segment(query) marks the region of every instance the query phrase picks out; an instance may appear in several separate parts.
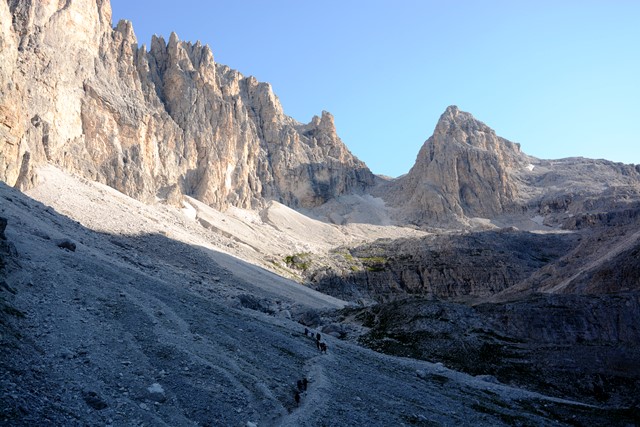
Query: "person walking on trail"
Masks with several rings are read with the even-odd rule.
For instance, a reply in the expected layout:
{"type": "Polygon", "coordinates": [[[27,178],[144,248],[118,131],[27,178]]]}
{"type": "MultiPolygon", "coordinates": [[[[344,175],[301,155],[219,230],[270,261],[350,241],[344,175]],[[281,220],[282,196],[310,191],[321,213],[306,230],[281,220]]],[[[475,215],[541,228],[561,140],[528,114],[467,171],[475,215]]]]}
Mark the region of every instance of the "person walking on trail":
{"type": "Polygon", "coordinates": [[[326,354],[327,352],[327,346],[325,342],[321,342],[320,345],[320,349],[321,353],[322,353],[326,354]]]}
{"type": "Polygon", "coordinates": [[[300,394],[297,390],[294,395],[294,399],[296,403],[296,405],[299,405],[300,403],[300,394]]]}
{"type": "Polygon", "coordinates": [[[321,335],[318,331],[316,334],[316,340],[319,341],[320,341],[321,337],[321,335]]]}
{"type": "Polygon", "coordinates": [[[307,389],[308,384],[308,380],[305,376],[305,378],[303,378],[302,383],[303,387],[303,391],[306,391],[307,389]]]}

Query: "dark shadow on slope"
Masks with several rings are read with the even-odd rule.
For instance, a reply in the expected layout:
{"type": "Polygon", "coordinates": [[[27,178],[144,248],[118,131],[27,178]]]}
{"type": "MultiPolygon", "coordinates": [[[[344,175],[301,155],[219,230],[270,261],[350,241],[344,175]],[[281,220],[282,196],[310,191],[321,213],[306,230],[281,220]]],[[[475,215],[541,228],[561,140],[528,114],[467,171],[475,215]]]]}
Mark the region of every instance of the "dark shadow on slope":
{"type": "Polygon", "coordinates": [[[536,295],[517,302],[498,304],[486,304],[474,307],[448,302],[416,298],[399,300],[366,308],[343,310],[342,317],[371,329],[358,339],[362,344],[383,353],[444,363],[448,367],[495,381],[535,390],[545,394],[616,408],[610,415],[623,417],[611,425],[625,425],[621,420],[640,422],[640,305],[640,298],[637,293],[592,296],[565,295],[536,295]]]}
{"type": "MultiPolygon", "coordinates": [[[[304,362],[317,354],[313,345],[302,345],[303,339],[262,320],[255,311],[277,315],[305,310],[305,306],[274,290],[269,293],[220,266],[205,249],[173,240],[162,234],[127,236],[96,232],[0,182],[0,217],[8,217],[7,238],[18,237],[15,261],[2,252],[3,275],[2,296],[10,289],[0,317],[0,372],[0,422],[17,426],[50,425],[106,425],[111,418],[115,424],[244,425],[248,419],[264,424],[294,408],[292,384],[304,375],[304,362]],[[20,248],[37,248],[42,257],[21,256],[20,248]],[[161,383],[166,391],[155,394],[147,390],[155,382],[161,383]],[[57,244],[63,240],[75,243],[75,250],[66,249],[57,244]]],[[[216,254],[217,259],[226,258],[238,266],[244,262],[223,254],[216,254]]],[[[269,280],[263,273],[256,280],[269,280]]]]}
{"type": "MultiPolygon", "coordinates": [[[[266,301],[269,310],[277,301],[261,292],[242,303],[243,295],[253,295],[256,287],[221,267],[202,249],[173,240],[161,234],[125,236],[95,232],[10,188],[0,185],[1,206],[10,212],[9,238],[16,232],[10,228],[21,228],[21,235],[42,249],[56,266],[48,272],[45,265],[33,273],[31,282],[19,280],[11,284],[19,296],[27,295],[31,302],[24,318],[10,319],[10,327],[23,333],[13,341],[16,346],[0,353],[0,369],[7,374],[0,380],[0,416],[13,425],[37,425],[44,420],[53,425],[106,425],[111,418],[115,424],[127,425],[133,423],[184,425],[243,425],[250,419],[265,425],[294,407],[291,385],[304,375],[304,362],[317,354],[312,345],[300,345],[301,339],[287,329],[273,331],[279,327],[231,308],[249,305],[261,312],[266,301]],[[56,243],[62,237],[77,243],[75,252],[60,248],[56,243]],[[152,393],[147,390],[155,383],[162,384],[165,393],[152,393]]],[[[548,419],[558,418],[552,409],[531,409],[533,413],[548,419]]]]}
{"type": "Polygon", "coordinates": [[[578,244],[581,236],[574,234],[539,234],[504,229],[499,231],[489,231],[458,234],[435,235],[417,239],[380,240],[354,248],[346,248],[336,251],[336,257],[342,257],[342,271],[321,270],[313,272],[309,278],[312,286],[319,291],[348,300],[365,300],[386,301],[411,295],[426,295],[449,299],[483,298],[493,295],[518,283],[546,265],[556,261],[569,252],[578,244]]]}

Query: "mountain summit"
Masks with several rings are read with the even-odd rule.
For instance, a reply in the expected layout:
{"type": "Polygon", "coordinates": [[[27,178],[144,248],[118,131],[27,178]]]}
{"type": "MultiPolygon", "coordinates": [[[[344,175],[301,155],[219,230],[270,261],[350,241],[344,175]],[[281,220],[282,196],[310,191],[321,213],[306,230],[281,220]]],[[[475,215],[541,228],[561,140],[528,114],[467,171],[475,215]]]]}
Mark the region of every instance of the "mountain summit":
{"type": "Polygon", "coordinates": [[[418,154],[415,164],[408,174],[399,178],[386,189],[386,199],[392,204],[404,207],[410,220],[419,223],[434,221],[442,223],[456,217],[491,217],[502,213],[511,208],[518,195],[517,186],[514,182],[513,171],[526,165],[526,156],[521,153],[519,145],[496,135],[495,131],[466,112],[461,111],[455,106],[449,106],[441,116],[432,135],[424,144],[418,154]]]}
{"type": "Polygon", "coordinates": [[[188,194],[216,208],[262,206],[264,201],[275,200],[294,207],[314,207],[342,194],[362,191],[373,182],[373,176],[364,163],[355,158],[337,136],[331,115],[326,113],[307,124],[300,123],[285,115],[270,85],[216,63],[208,46],[180,41],[174,32],[167,41],[160,37],[153,37],[150,50],[138,46],[131,22],[122,21],[112,29],[110,4],[105,1],[77,1],[58,6],[29,1],[0,2],[1,87],[0,114],[0,179],[24,189],[34,185],[34,171],[47,161],[89,179],[104,183],[140,200],[153,201],[157,197],[178,201],[181,195],[188,194]]]}

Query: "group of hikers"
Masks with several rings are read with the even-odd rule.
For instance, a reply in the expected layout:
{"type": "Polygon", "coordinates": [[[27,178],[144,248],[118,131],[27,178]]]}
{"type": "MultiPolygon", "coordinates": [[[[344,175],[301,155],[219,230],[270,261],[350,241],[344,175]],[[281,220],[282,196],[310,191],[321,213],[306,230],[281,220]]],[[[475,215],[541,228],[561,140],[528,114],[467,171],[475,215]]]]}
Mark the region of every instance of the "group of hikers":
{"type": "Polygon", "coordinates": [[[298,405],[299,405],[301,399],[301,395],[300,393],[307,391],[308,381],[306,377],[301,380],[297,380],[297,388],[295,392],[294,397],[297,406],[298,405]]]}
{"type": "Polygon", "coordinates": [[[305,336],[310,336],[311,338],[315,338],[316,345],[319,351],[326,354],[327,350],[327,346],[326,342],[322,341],[321,340],[321,334],[318,332],[314,333],[307,328],[305,326],[304,332],[305,336]]]}
{"type": "MultiPolygon", "coordinates": [[[[304,331],[305,336],[310,337],[315,340],[317,348],[320,352],[326,354],[327,352],[327,343],[321,340],[321,334],[318,332],[315,333],[306,327],[305,326],[304,331]]],[[[308,384],[308,378],[304,378],[297,381],[296,385],[296,389],[294,394],[294,398],[296,405],[299,405],[301,400],[301,393],[306,392],[308,384]]]]}

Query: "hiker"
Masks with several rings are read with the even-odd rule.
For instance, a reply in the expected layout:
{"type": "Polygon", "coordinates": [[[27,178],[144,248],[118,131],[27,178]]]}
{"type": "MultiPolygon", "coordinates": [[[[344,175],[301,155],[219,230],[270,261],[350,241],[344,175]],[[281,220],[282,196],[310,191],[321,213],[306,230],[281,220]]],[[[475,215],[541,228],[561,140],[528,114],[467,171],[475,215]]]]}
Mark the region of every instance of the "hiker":
{"type": "Polygon", "coordinates": [[[303,378],[302,383],[303,387],[303,391],[306,391],[307,390],[308,382],[307,378],[305,378],[307,377],[303,378]]]}
{"type": "Polygon", "coordinates": [[[321,350],[321,344],[319,340],[316,340],[316,345],[318,350],[321,350]]]}
{"type": "Polygon", "coordinates": [[[320,341],[321,337],[321,335],[318,331],[316,334],[316,340],[319,341],[320,341]]]}
{"type": "Polygon", "coordinates": [[[326,354],[327,352],[327,346],[325,342],[321,342],[323,343],[320,343],[320,349],[321,353],[322,353],[326,354]]]}
{"type": "Polygon", "coordinates": [[[294,397],[296,404],[297,405],[299,405],[300,401],[300,395],[298,391],[296,391],[294,397]]]}
{"type": "Polygon", "coordinates": [[[305,327],[304,332],[305,336],[308,336],[309,335],[309,331],[307,327],[305,327]]]}

